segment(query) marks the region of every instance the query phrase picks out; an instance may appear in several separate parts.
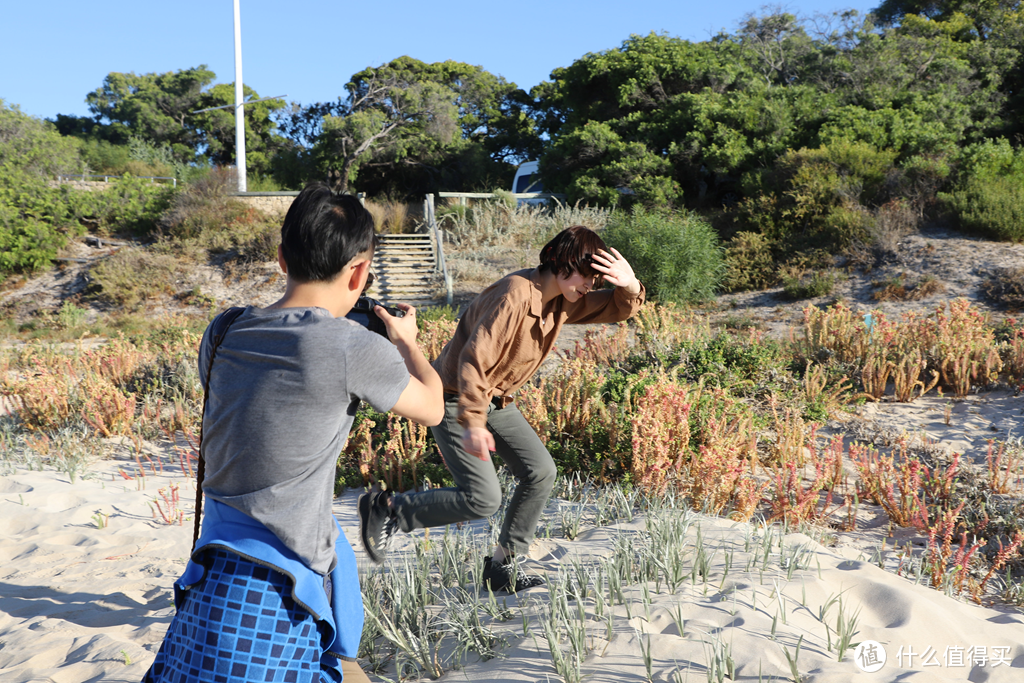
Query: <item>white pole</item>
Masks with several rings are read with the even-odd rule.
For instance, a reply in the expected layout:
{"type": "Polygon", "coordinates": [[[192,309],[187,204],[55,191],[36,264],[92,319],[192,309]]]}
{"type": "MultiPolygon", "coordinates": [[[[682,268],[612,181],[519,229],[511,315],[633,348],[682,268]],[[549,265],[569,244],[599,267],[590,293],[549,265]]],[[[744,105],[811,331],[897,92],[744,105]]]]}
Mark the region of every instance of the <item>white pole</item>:
{"type": "Polygon", "coordinates": [[[234,38],[235,60],[235,102],[236,132],[236,153],[237,187],[239,192],[247,192],[245,153],[245,131],[244,124],[242,63],[240,17],[239,0],[234,0],[234,38]]]}

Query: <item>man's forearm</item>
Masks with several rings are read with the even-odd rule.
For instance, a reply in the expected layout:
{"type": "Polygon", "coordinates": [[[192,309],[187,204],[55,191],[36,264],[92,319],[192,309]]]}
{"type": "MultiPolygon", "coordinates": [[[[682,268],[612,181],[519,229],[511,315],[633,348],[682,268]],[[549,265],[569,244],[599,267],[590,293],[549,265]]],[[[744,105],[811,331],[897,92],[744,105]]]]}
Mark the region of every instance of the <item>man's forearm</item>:
{"type": "Polygon", "coordinates": [[[443,387],[440,377],[427,360],[424,354],[415,343],[408,343],[404,341],[396,342],[396,347],[403,359],[410,374],[426,386],[432,391],[443,392],[443,387]]]}

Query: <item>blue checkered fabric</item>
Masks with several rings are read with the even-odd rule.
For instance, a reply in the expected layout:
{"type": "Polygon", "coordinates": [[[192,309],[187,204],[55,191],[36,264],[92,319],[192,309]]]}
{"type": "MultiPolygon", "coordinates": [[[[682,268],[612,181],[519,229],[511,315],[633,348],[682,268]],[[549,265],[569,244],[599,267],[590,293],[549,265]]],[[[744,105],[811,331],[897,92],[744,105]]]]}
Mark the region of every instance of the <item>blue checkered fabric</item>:
{"type": "Polygon", "coordinates": [[[287,576],[222,549],[208,549],[201,560],[207,571],[203,580],[186,592],[151,668],[143,679],[143,683],[236,683],[240,682],[309,683],[337,683],[333,671],[321,669],[320,657],[326,647],[314,617],[291,599],[291,582],[287,576]]]}

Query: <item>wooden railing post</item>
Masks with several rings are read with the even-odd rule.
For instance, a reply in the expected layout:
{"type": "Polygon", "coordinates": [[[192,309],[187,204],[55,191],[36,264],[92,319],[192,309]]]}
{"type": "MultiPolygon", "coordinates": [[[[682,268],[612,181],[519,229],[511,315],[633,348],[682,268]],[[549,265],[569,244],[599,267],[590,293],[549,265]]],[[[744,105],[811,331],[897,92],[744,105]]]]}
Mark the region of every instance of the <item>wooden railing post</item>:
{"type": "Polygon", "coordinates": [[[453,283],[447,269],[443,248],[443,237],[437,225],[435,213],[434,194],[430,193],[426,195],[426,215],[428,224],[433,234],[437,248],[437,265],[441,272],[444,279],[446,291],[446,304],[451,305],[453,301],[453,283]]]}

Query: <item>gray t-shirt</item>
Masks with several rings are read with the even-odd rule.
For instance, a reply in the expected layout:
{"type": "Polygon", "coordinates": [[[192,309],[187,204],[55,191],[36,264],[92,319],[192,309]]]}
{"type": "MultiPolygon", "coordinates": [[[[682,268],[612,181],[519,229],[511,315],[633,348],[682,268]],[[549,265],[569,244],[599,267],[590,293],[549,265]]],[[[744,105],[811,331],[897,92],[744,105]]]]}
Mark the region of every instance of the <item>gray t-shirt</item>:
{"type": "MultiPolygon", "coordinates": [[[[335,465],[347,439],[360,399],[384,413],[392,408],[409,382],[409,372],[393,343],[345,318],[335,318],[323,308],[260,309],[250,306],[232,323],[217,351],[212,369],[203,432],[206,473],[203,490],[208,497],[228,505],[261,522],[315,571],[323,575],[334,569],[337,532],[332,514],[335,465]]],[[[210,351],[209,328],[202,341],[199,357],[200,377],[205,383],[210,351]]]]}

